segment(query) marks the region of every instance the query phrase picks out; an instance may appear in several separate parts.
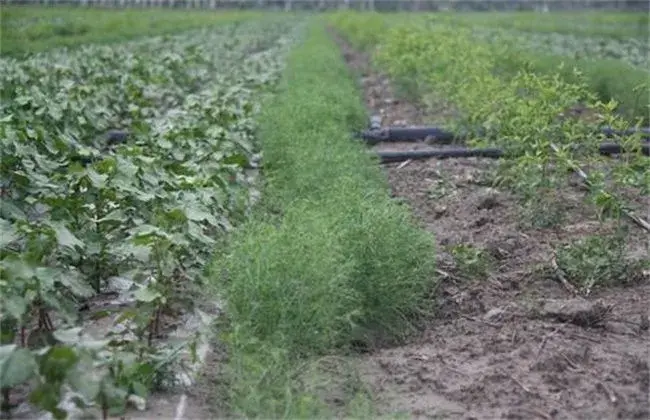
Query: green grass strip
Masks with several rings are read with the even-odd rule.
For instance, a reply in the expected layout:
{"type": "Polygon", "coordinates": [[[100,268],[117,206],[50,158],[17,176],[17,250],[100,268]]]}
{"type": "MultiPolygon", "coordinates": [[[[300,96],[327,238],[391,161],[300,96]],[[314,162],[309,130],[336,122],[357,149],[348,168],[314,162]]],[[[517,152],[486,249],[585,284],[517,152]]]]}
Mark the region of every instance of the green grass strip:
{"type": "Polygon", "coordinates": [[[338,49],[319,22],[314,21],[305,42],[292,52],[278,93],[267,104],[261,118],[260,138],[264,155],[265,202],[252,219],[234,234],[229,249],[215,260],[214,273],[225,273],[214,280],[226,297],[229,326],[224,338],[229,347],[229,401],[232,414],[250,417],[281,418],[314,417],[333,414],[348,415],[368,410],[362,386],[343,357],[357,346],[370,346],[404,339],[431,308],[430,294],[435,284],[435,262],[433,238],[414,224],[409,209],[390,198],[386,180],[376,162],[359,143],[351,139],[350,130],[364,126],[366,118],[357,86],[338,49]],[[336,388],[341,392],[335,404],[327,402],[336,388]]]}

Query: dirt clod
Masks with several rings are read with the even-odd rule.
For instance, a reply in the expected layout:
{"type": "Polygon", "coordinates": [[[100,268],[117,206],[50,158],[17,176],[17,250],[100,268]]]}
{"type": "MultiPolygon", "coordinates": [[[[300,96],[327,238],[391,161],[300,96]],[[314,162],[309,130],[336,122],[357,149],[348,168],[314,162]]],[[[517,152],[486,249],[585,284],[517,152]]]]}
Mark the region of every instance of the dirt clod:
{"type": "Polygon", "coordinates": [[[482,194],[479,198],[479,203],[478,201],[477,209],[482,210],[487,210],[492,209],[499,205],[499,195],[497,191],[491,188],[487,188],[482,194]]]}
{"type": "Polygon", "coordinates": [[[594,302],[582,299],[568,299],[564,300],[558,299],[543,302],[541,312],[542,316],[554,319],[560,322],[565,322],[572,323],[579,326],[588,327],[603,325],[606,317],[611,311],[611,307],[605,305],[600,301],[594,302]]]}

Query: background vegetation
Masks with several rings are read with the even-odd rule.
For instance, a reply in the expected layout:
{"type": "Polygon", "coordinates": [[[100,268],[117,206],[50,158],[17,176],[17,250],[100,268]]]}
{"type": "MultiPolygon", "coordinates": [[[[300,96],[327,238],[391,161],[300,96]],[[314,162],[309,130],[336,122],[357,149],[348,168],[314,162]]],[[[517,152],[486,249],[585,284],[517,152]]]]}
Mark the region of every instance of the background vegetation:
{"type": "Polygon", "coordinates": [[[176,33],[180,31],[227,22],[234,22],[260,16],[259,12],[225,12],[179,11],[167,9],[105,9],[70,7],[51,7],[7,6],[3,5],[0,15],[0,54],[16,56],[26,53],[45,51],[57,47],[75,47],[89,43],[106,43],[122,41],[138,37],[176,33]]]}

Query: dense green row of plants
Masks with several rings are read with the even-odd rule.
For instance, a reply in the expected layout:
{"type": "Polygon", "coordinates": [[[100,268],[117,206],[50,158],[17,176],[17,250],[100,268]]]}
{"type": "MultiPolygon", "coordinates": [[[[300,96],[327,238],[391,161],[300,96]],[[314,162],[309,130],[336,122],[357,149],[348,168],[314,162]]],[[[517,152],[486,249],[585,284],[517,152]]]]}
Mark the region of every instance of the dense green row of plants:
{"type": "Polygon", "coordinates": [[[622,40],[633,38],[642,41],[646,40],[650,34],[648,13],[630,12],[574,11],[566,12],[554,11],[550,13],[529,12],[477,13],[449,14],[458,22],[475,26],[495,27],[535,33],[551,33],[566,34],[590,37],[594,36],[622,40]]]}
{"type": "Polygon", "coordinates": [[[409,209],[391,199],[386,181],[375,160],[366,153],[363,146],[350,138],[350,129],[364,127],[367,118],[356,84],[337,47],[317,20],[307,40],[291,54],[279,93],[262,110],[259,136],[263,150],[265,186],[262,203],[252,219],[234,234],[228,251],[214,261],[214,270],[217,288],[225,291],[229,324],[224,340],[229,344],[228,389],[232,413],[249,418],[328,418],[334,416],[368,416],[370,407],[363,385],[344,356],[348,351],[401,340],[416,328],[419,319],[432,309],[428,295],[435,285],[435,258],[432,237],[414,224],[409,209]]]}
{"type": "Polygon", "coordinates": [[[515,75],[522,67],[538,74],[551,76],[560,75],[564,82],[571,84],[586,84],[588,89],[597,95],[598,99],[603,102],[616,101],[616,112],[635,124],[640,118],[643,124],[650,124],[649,109],[650,86],[647,69],[634,67],[620,60],[611,58],[599,58],[592,55],[570,56],[566,54],[556,54],[547,50],[535,50],[521,44],[519,37],[513,37],[510,31],[471,25],[472,20],[467,21],[457,14],[443,14],[415,16],[404,14],[388,15],[373,13],[362,13],[347,12],[330,14],[329,19],[343,32],[349,34],[350,41],[359,48],[370,49],[379,44],[381,39],[387,35],[387,29],[406,22],[416,25],[425,25],[448,27],[462,27],[466,36],[472,36],[474,42],[484,45],[484,48],[504,50],[500,45],[508,45],[508,52],[499,56],[500,71],[515,75]],[[574,68],[579,70],[579,75],[574,72],[574,68]],[[486,32],[490,34],[486,40],[486,32]]]}
{"type": "MultiPolygon", "coordinates": [[[[71,392],[76,406],[98,408],[106,415],[124,410],[129,399],[145,398],[150,389],[161,385],[162,376],[182,348],[160,341],[163,319],[177,311],[193,311],[193,305],[175,305],[194,298],[205,277],[205,269],[218,242],[248,213],[250,193],[244,170],[254,152],[255,117],[262,94],[276,82],[296,27],[295,22],[274,20],[242,23],[111,46],[86,45],[74,50],[37,54],[23,60],[0,58],[0,149],[0,182],[2,199],[0,207],[0,371],[4,409],[10,409],[13,388],[28,386],[30,403],[60,419],[67,416],[60,399],[71,392]],[[112,327],[98,335],[86,329],[81,310],[94,297],[102,297],[115,279],[129,284],[127,307],[93,313],[93,318],[110,317],[112,327]],[[127,130],[109,138],[104,135],[110,129],[127,130]]],[[[192,343],[180,343],[181,347],[192,349],[192,343]]]]}
{"type": "Polygon", "coordinates": [[[634,68],[618,60],[612,59],[595,59],[575,58],[520,49],[517,45],[511,52],[510,71],[514,72],[525,63],[533,71],[539,74],[552,75],[560,75],[565,82],[573,84],[585,84],[590,91],[596,94],[598,99],[603,102],[614,101],[617,105],[615,109],[616,113],[634,124],[639,123],[646,126],[650,125],[650,85],[647,70],[634,68]]]}
{"type": "Polygon", "coordinates": [[[59,47],[75,48],[86,43],[101,43],[125,41],[137,37],[177,33],[182,30],[196,29],[201,27],[236,22],[258,17],[260,13],[248,12],[206,13],[201,11],[158,9],[124,9],[86,8],[59,6],[39,7],[3,5],[0,17],[0,54],[15,56],[44,51],[59,47]]]}
{"type": "MultiPolygon", "coordinates": [[[[650,85],[648,69],[648,49],[646,41],[633,39],[617,40],[602,38],[590,38],[567,34],[540,33],[520,31],[514,32],[499,28],[481,27],[474,27],[467,25],[466,28],[471,29],[472,36],[481,42],[498,45],[505,43],[511,46],[511,55],[502,57],[501,67],[514,75],[521,67],[526,66],[537,73],[550,75],[559,74],[566,82],[574,84],[586,83],[591,91],[603,102],[614,100],[618,103],[617,112],[632,121],[640,118],[646,126],[650,122],[649,111],[650,85]],[[574,68],[579,69],[581,75],[575,76],[574,68]]],[[[453,19],[442,25],[459,24],[453,19]]],[[[433,23],[440,21],[434,18],[433,23]]]]}
{"type": "Polygon", "coordinates": [[[560,56],[567,56],[588,61],[600,59],[606,59],[617,60],[646,71],[646,76],[650,61],[649,55],[650,49],[647,40],[628,39],[624,40],[618,40],[601,37],[583,37],[572,34],[545,33],[522,31],[507,31],[500,28],[480,27],[473,27],[473,35],[491,43],[499,43],[503,37],[511,38],[523,50],[532,50],[560,56]]]}
{"type": "MultiPolygon", "coordinates": [[[[586,83],[570,83],[557,74],[538,74],[530,63],[523,62],[515,73],[509,66],[518,47],[506,38],[496,44],[477,43],[470,29],[449,25],[428,25],[408,23],[392,27],[381,39],[375,50],[376,63],[397,80],[408,80],[451,102],[460,112],[461,117],[452,123],[454,130],[467,129],[475,133],[469,144],[501,146],[510,157],[500,167],[499,179],[510,186],[521,199],[523,212],[536,224],[548,219],[552,213],[557,221],[562,214],[562,203],[557,200],[557,190],[567,183],[568,175],[579,165],[588,165],[591,169],[588,178],[590,199],[595,203],[603,217],[610,216],[618,220],[629,203],[616,195],[622,191],[631,192],[638,197],[647,197],[650,192],[650,160],[641,153],[639,136],[617,139],[629,153],[620,159],[607,161],[598,152],[598,145],[605,139],[595,133],[594,127],[602,124],[621,129],[628,128],[630,124],[613,113],[617,104],[599,102],[586,83]],[[590,119],[571,117],[571,110],[578,107],[590,110],[590,119]]],[[[355,20],[344,18],[340,29],[345,31],[355,20]]],[[[373,30],[359,21],[356,31],[373,30]]],[[[575,72],[576,81],[582,80],[580,74],[575,72]]]]}

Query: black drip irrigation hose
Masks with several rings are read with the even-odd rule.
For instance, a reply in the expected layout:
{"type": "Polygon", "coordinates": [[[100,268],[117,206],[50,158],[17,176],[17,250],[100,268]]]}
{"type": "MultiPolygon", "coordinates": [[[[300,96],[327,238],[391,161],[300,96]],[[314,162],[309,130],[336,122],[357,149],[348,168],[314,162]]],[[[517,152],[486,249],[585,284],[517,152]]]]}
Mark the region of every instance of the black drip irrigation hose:
{"type": "MultiPolygon", "coordinates": [[[[371,120],[370,128],[355,135],[369,144],[376,144],[382,142],[416,142],[426,140],[439,144],[451,144],[455,142],[460,141],[468,137],[468,133],[455,133],[436,127],[387,127],[381,128],[377,119],[374,116],[371,120]]],[[[602,127],[599,132],[610,138],[615,137],[628,136],[639,133],[642,133],[642,140],[646,142],[650,141],[650,127],[637,129],[619,130],[615,130],[610,127],[602,127]]]]}
{"type": "Polygon", "coordinates": [[[388,128],[373,129],[361,132],[360,137],[369,144],[376,144],[382,142],[415,142],[433,138],[437,144],[451,144],[455,141],[461,140],[467,137],[466,135],[460,135],[434,127],[386,127],[388,128]]]}
{"type": "Polygon", "coordinates": [[[641,132],[643,140],[650,140],[650,127],[633,128],[621,131],[622,130],[616,130],[610,127],[604,127],[600,129],[601,133],[602,133],[609,137],[622,136],[630,136],[641,132]]]}
{"type": "Polygon", "coordinates": [[[497,159],[503,157],[504,154],[502,150],[495,148],[473,149],[460,148],[456,149],[449,149],[401,152],[377,152],[376,154],[379,156],[381,163],[389,163],[410,160],[433,158],[444,159],[449,158],[472,157],[480,157],[497,159]]]}
{"type": "MultiPolygon", "coordinates": [[[[613,143],[602,143],[599,147],[599,151],[601,155],[612,155],[621,154],[625,152],[620,144],[613,143]]],[[[646,142],[641,145],[640,148],[641,153],[646,156],[650,156],[650,143],[646,142]]]]}
{"type": "MultiPolygon", "coordinates": [[[[386,163],[399,162],[411,160],[434,158],[440,159],[478,157],[498,159],[504,157],[505,153],[502,149],[494,148],[468,149],[470,148],[459,148],[455,149],[448,149],[426,150],[399,152],[375,152],[380,159],[380,163],[386,163]]],[[[599,148],[599,152],[603,155],[613,155],[622,153],[623,151],[620,145],[612,143],[602,143],[599,148]]],[[[641,151],[645,156],[650,156],[650,144],[645,144],[641,146],[641,151]]]]}

